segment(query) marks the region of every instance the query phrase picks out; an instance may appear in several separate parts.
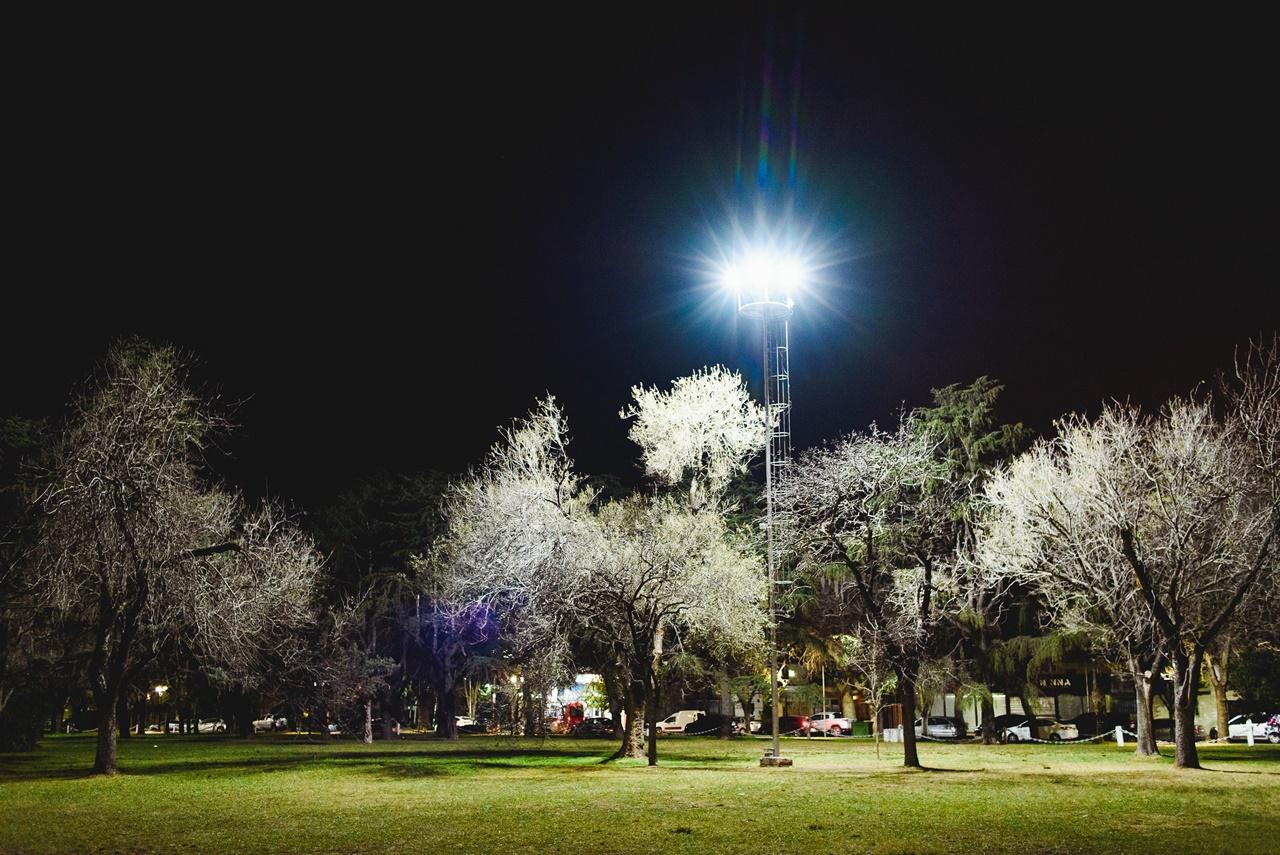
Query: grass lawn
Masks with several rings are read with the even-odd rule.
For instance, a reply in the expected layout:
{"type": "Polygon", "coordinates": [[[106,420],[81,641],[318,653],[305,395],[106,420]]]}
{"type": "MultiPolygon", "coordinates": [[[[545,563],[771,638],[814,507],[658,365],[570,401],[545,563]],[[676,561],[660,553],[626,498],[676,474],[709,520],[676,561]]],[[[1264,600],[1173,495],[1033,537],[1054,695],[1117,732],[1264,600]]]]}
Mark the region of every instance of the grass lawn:
{"type": "Polygon", "coordinates": [[[792,769],[760,769],[756,763],[767,741],[758,739],[668,738],[661,743],[662,765],[653,770],[633,761],[604,763],[613,743],[557,738],[540,742],[502,737],[467,737],[455,744],[413,739],[364,746],[347,741],[313,744],[293,738],[146,737],[120,741],[120,776],[89,777],[94,744],[92,734],[49,738],[32,754],[0,755],[0,852],[542,852],[547,853],[676,852],[1018,852],[1280,852],[1280,746],[1203,746],[1204,772],[1174,772],[1169,759],[1141,760],[1113,745],[922,745],[923,772],[900,769],[901,751],[884,745],[880,760],[866,740],[787,740],[783,750],[797,761],[792,769]]]}

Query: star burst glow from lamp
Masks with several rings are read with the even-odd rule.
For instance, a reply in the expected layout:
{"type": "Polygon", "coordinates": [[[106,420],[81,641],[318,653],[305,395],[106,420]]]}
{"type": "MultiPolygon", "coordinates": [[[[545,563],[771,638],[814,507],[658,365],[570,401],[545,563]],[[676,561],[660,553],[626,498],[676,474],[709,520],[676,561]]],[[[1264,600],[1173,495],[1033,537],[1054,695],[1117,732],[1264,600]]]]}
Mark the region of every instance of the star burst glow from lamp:
{"type": "Polygon", "coordinates": [[[800,258],[772,251],[750,250],[724,265],[720,278],[726,288],[734,294],[737,300],[739,312],[745,316],[761,318],[784,318],[790,316],[794,305],[794,297],[804,286],[808,278],[807,265],[800,258]]]}

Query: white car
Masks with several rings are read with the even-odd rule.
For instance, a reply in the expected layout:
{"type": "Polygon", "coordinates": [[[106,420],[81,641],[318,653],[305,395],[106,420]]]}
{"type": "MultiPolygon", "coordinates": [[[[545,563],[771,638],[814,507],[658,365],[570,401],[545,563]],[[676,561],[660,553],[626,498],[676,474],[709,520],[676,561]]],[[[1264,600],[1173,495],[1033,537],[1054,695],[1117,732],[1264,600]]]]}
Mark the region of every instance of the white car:
{"type": "Polygon", "coordinates": [[[1266,713],[1252,713],[1235,716],[1228,721],[1228,731],[1227,735],[1229,740],[1246,740],[1251,729],[1256,741],[1268,737],[1268,723],[1272,716],[1266,713]]]}
{"type": "Polygon", "coordinates": [[[287,727],[287,718],[283,716],[269,716],[253,721],[253,727],[256,732],[282,730],[287,727]]]}
{"type": "Polygon", "coordinates": [[[809,718],[809,734],[821,734],[831,736],[840,736],[850,733],[852,728],[849,720],[834,713],[816,713],[809,718]]]}
{"type": "Polygon", "coordinates": [[[206,719],[199,721],[197,728],[199,733],[225,733],[227,729],[225,722],[220,719],[206,719]]]}
{"type": "Polygon", "coordinates": [[[1005,729],[1001,735],[1001,741],[1008,743],[1014,743],[1036,739],[1051,741],[1073,740],[1079,738],[1079,732],[1076,725],[1058,722],[1050,719],[1037,718],[1025,720],[1005,729]]]}
{"type": "Polygon", "coordinates": [[[942,716],[930,716],[928,720],[928,731],[926,735],[922,718],[916,719],[914,725],[916,737],[926,736],[941,739],[955,739],[958,735],[956,724],[953,719],[942,716]]]}
{"type": "Polygon", "coordinates": [[[659,733],[682,733],[687,725],[706,715],[703,710],[680,710],[661,721],[657,723],[657,729],[659,733]]]}
{"type": "Polygon", "coordinates": [[[455,723],[457,727],[461,727],[473,725],[476,723],[474,718],[467,716],[455,716],[455,723]]]}

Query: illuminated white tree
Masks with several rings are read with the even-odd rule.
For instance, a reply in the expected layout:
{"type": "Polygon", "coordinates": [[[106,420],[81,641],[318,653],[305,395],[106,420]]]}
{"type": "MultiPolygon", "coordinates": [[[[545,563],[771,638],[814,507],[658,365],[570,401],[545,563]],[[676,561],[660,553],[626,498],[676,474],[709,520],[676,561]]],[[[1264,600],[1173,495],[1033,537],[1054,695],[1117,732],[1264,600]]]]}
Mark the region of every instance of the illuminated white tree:
{"type": "MultiPolygon", "coordinates": [[[[752,546],[731,534],[721,513],[705,501],[697,508],[685,496],[637,497],[596,507],[567,454],[568,437],[563,415],[550,398],[504,433],[482,466],[454,488],[447,508],[448,534],[439,553],[450,582],[450,597],[460,609],[484,611],[495,616],[503,634],[523,658],[536,663],[544,675],[566,674],[572,634],[608,639],[606,653],[618,678],[628,722],[620,754],[643,756],[643,722],[647,711],[650,729],[648,758],[656,764],[657,691],[662,662],[690,638],[704,645],[728,647],[759,643],[764,625],[764,574],[752,546]]],[[[720,443],[703,435],[702,446],[719,448],[678,468],[650,467],[657,475],[696,480],[709,471],[733,471],[726,455],[743,455],[739,440],[720,443]]],[[[683,412],[671,429],[706,432],[683,412]]],[[[645,423],[654,426],[658,416],[644,403],[645,423]]],[[[688,449],[699,443],[676,439],[677,444],[688,449]]]]}
{"type": "Polygon", "coordinates": [[[686,487],[692,507],[699,507],[722,492],[733,476],[745,472],[749,461],[763,450],[769,432],[764,409],[753,401],[739,374],[716,365],[675,380],[668,391],[638,385],[632,388],[633,403],[620,412],[621,417],[633,420],[628,437],[640,447],[647,472],[665,483],[686,487]]]}
{"type": "Polygon", "coordinates": [[[643,711],[649,723],[648,757],[651,765],[657,762],[656,729],[663,662],[690,642],[702,649],[727,653],[760,645],[766,624],[763,606],[766,595],[765,574],[753,545],[730,533],[722,515],[713,511],[692,509],[673,497],[637,497],[603,506],[597,516],[600,538],[583,558],[592,570],[585,582],[581,622],[604,637],[614,639],[611,650],[617,672],[625,676],[629,727],[622,753],[638,757],[642,745],[638,725],[643,711]]]}
{"type": "Polygon", "coordinates": [[[320,561],[309,540],[271,508],[248,514],[239,498],[218,489],[202,477],[201,453],[219,422],[205,403],[187,388],[182,358],[172,350],[131,342],[112,349],[102,375],[76,403],[67,427],[55,445],[36,508],[40,534],[32,557],[34,586],[51,606],[89,629],[93,646],[88,675],[99,717],[95,772],[116,772],[116,706],[122,689],[159,651],[179,645],[232,674],[247,675],[268,656],[289,653],[288,632],[307,622],[320,561]]]}
{"type": "Polygon", "coordinates": [[[1276,373],[1263,359],[1246,378],[1223,418],[1208,401],[1174,399],[1155,417],[1144,417],[1128,407],[1109,407],[1097,420],[1066,419],[1055,443],[1042,445],[991,485],[992,502],[1002,515],[988,549],[1037,584],[1051,607],[1071,621],[1103,620],[1114,637],[1127,643],[1150,636],[1152,626],[1162,653],[1173,665],[1176,766],[1198,767],[1194,736],[1194,720],[1202,660],[1235,618],[1242,601],[1260,588],[1273,585],[1280,520],[1274,451],[1280,388],[1276,373]]]}
{"type": "Polygon", "coordinates": [[[955,533],[949,472],[938,458],[933,440],[905,421],[892,433],[873,428],[802,456],[780,490],[777,504],[784,550],[792,555],[818,606],[845,624],[846,632],[872,641],[896,676],[904,714],[904,764],[919,767],[913,723],[920,670],[926,661],[941,654],[948,622],[957,605],[955,533]]]}
{"type": "Polygon", "coordinates": [[[1136,695],[1137,754],[1157,754],[1151,715],[1152,675],[1160,672],[1163,659],[1150,609],[1140,596],[1122,551],[1112,508],[1138,497],[1123,482],[1126,460],[1143,440],[1143,427],[1135,410],[1110,407],[1093,422],[1075,416],[1062,420],[1055,440],[1037,443],[987,484],[977,561],[991,576],[1009,576],[1035,589],[1050,620],[1066,629],[1081,631],[1105,654],[1118,656],[1132,676],[1136,695]]]}
{"type": "Polygon", "coordinates": [[[445,507],[447,532],[436,554],[444,601],[449,602],[457,620],[471,620],[482,613],[496,616],[504,639],[531,672],[546,676],[549,683],[569,673],[569,633],[576,619],[583,582],[591,570],[580,558],[600,536],[589,509],[591,495],[584,491],[567,452],[568,434],[563,414],[553,398],[542,399],[528,415],[505,430],[481,466],[450,488],[445,507]]]}

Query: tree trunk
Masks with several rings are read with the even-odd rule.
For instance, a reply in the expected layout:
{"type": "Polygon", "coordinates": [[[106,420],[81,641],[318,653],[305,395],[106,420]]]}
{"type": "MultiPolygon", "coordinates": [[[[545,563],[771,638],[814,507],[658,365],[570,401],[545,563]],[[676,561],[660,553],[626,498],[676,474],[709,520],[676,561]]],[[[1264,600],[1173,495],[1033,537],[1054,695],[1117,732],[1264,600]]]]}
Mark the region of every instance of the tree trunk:
{"type": "Polygon", "coordinates": [[[99,715],[96,751],[93,771],[98,774],[113,775],[117,773],[117,728],[116,705],[114,701],[104,702],[100,701],[98,705],[99,715]]]}
{"type": "Polygon", "coordinates": [[[456,687],[454,673],[446,662],[440,666],[435,689],[435,736],[455,742],[459,737],[456,718],[456,687]]]}
{"type": "Polygon", "coordinates": [[[722,718],[719,728],[719,739],[730,739],[733,735],[733,702],[729,679],[726,665],[722,662],[719,669],[719,693],[720,711],[722,718]]]}
{"type": "Polygon", "coordinates": [[[916,717],[916,684],[913,678],[905,674],[900,674],[901,681],[900,692],[902,698],[903,728],[904,766],[912,768],[922,768],[918,755],[916,737],[914,731],[914,721],[916,717]]]}
{"type": "Polygon", "coordinates": [[[611,669],[607,668],[602,670],[602,677],[604,684],[608,707],[613,727],[613,734],[616,739],[623,735],[622,714],[624,705],[622,695],[622,691],[617,678],[611,669]]]}
{"type": "Polygon", "coordinates": [[[131,711],[126,692],[120,691],[114,706],[115,712],[113,719],[115,722],[119,737],[127,739],[131,737],[131,722],[130,715],[131,711]]]}
{"type": "Polygon", "coordinates": [[[1173,655],[1174,679],[1174,721],[1175,753],[1174,764],[1176,768],[1200,769],[1195,742],[1195,716],[1198,697],[1202,653],[1198,650],[1190,657],[1184,650],[1176,649],[1173,655]]]}
{"type": "Polygon", "coordinates": [[[523,733],[525,737],[532,738],[538,736],[538,722],[540,717],[533,701],[533,692],[529,681],[525,680],[521,685],[521,702],[523,706],[523,733]]]}
{"type": "Polygon", "coordinates": [[[1154,736],[1152,716],[1152,706],[1153,694],[1152,681],[1136,655],[1129,654],[1129,666],[1135,689],[1135,719],[1137,738],[1136,755],[1141,756],[1158,756],[1159,752],[1154,736]]]}
{"type": "Polygon", "coordinates": [[[1227,723],[1229,719],[1229,710],[1227,692],[1229,673],[1230,637],[1223,637],[1218,653],[1207,653],[1208,668],[1207,673],[1214,694],[1217,732],[1219,737],[1223,738],[1227,737],[1227,723]]]}
{"type": "Polygon", "coordinates": [[[363,725],[361,741],[366,744],[371,744],[373,741],[372,716],[372,698],[366,698],[363,705],[363,725]]]}
{"type": "Polygon", "coordinates": [[[647,706],[648,732],[648,739],[647,754],[649,767],[658,765],[657,748],[657,728],[659,709],[659,691],[655,681],[649,688],[649,694],[647,706]]]}
{"type": "Polygon", "coordinates": [[[981,708],[982,722],[980,726],[980,731],[982,739],[982,744],[987,745],[999,744],[999,739],[993,721],[995,714],[993,701],[990,694],[985,694],[981,701],[981,708]]]}
{"type": "Polygon", "coordinates": [[[624,702],[625,725],[622,729],[622,742],[617,756],[638,759],[645,758],[645,741],[644,728],[645,722],[644,707],[638,700],[633,697],[624,702]]]}
{"type": "Polygon", "coordinates": [[[251,738],[254,734],[253,722],[255,715],[253,711],[255,707],[254,698],[247,690],[237,689],[233,696],[235,724],[238,735],[242,738],[251,738]]]}
{"type": "Polygon", "coordinates": [[[382,737],[385,740],[390,740],[396,737],[396,724],[398,720],[398,711],[393,709],[392,703],[389,700],[382,704],[382,725],[381,723],[382,737]]]}

